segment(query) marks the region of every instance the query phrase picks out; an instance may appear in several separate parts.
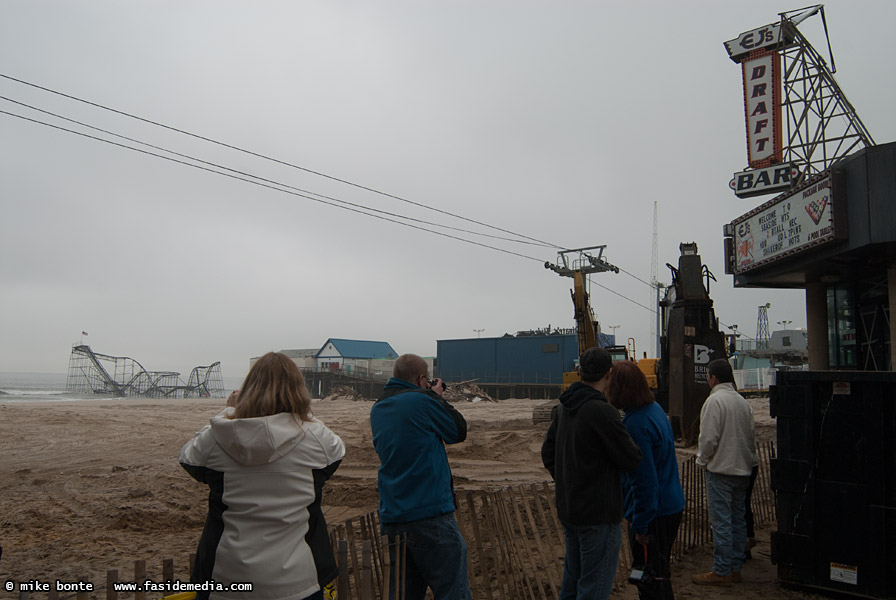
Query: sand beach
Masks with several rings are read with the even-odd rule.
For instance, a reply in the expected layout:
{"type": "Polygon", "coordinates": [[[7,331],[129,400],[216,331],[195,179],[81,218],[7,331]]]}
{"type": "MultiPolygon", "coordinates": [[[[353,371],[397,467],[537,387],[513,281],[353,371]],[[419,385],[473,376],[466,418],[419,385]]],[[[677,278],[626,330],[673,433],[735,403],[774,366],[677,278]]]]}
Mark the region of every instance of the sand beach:
{"type": "MultiPolygon", "coordinates": [[[[160,558],[172,558],[182,571],[200,536],[206,513],[207,489],[191,479],[176,461],[182,445],[225,405],[223,399],[107,399],[62,402],[0,403],[0,544],[3,548],[0,570],[1,581],[90,581],[101,587],[108,569],[119,569],[123,580],[132,572],[134,560],[147,560],[147,576],[161,575],[160,558]]],[[[542,400],[505,400],[498,402],[461,402],[456,405],[469,422],[469,440],[449,448],[448,453],[458,490],[494,490],[520,483],[540,482],[550,479],[540,462],[540,448],[547,424],[532,424],[532,410],[542,400]]],[[[344,462],[325,489],[324,510],[330,524],[375,510],[377,458],[372,446],[368,417],[371,402],[342,399],[314,400],[313,412],[344,439],[348,450],[344,462]]],[[[745,583],[729,590],[706,589],[690,584],[690,576],[711,566],[710,546],[690,552],[673,567],[678,598],[807,598],[811,595],[784,589],[775,581],[775,568],[769,561],[768,526],[759,533],[760,542],[744,569],[745,583]]],[[[773,439],[775,432],[764,401],[753,400],[760,440],[773,439]]],[[[634,587],[617,591],[615,598],[637,598],[634,587]]],[[[17,598],[17,593],[0,590],[0,597],[17,598]]],[[[90,597],[106,597],[99,591],[90,597]]]]}

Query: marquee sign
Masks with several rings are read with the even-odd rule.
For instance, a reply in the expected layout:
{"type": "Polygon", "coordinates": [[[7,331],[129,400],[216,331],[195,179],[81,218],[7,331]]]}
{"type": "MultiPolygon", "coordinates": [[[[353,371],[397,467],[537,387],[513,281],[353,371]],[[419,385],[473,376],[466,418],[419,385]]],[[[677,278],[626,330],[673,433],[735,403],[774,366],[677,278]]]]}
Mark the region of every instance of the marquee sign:
{"type": "Polygon", "coordinates": [[[730,244],[727,249],[728,257],[727,272],[736,274],[762,267],[802,252],[847,237],[847,226],[845,212],[845,197],[841,190],[841,174],[828,171],[790,192],[783,194],[737,219],[725,227],[726,242],[730,244]]]}
{"type": "Polygon", "coordinates": [[[768,166],[772,163],[779,162],[782,150],[782,133],[780,104],[781,88],[780,60],[777,52],[761,52],[742,61],[748,156],[748,164],[754,168],[768,166]]]}

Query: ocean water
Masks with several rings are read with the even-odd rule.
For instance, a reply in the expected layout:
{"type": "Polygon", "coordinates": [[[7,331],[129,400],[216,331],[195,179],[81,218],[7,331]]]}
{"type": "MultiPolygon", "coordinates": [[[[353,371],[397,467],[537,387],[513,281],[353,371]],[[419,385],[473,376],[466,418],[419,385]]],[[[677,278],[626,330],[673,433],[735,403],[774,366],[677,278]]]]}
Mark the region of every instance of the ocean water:
{"type": "MultiPolygon", "coordinates": [[[[58,402],[84,400],[95,400],[109,397],[104,395],[65,393],[67,375],[63,373],[32,373],[0,372],[0,403],[37,402],[58,402]]],[[[223,377],[223,381],[226,395],[232,390],[239,388],[242,382],[240,378],[223,377]]]]}
{"type": "Polygon", "coordinates": [[[65,393],[66,379],[66,374],[54,373],[26,373],[0,372],[0,402],[52,402],[72,400],[81,400],[88,397],[82,394],[69,394],[65,393]]]}

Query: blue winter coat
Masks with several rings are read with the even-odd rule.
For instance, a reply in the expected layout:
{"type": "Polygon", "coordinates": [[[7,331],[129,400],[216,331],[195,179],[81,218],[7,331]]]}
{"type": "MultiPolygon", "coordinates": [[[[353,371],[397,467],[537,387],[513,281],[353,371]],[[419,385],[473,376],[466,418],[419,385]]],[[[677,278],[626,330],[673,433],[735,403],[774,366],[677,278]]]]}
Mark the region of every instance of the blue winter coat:
{"type": "Polygon", "coordinates": [[[381,523],[404,523],[441,515],[455,510],[452,478],[444,445],[465,441],[467,428],[466,422],[457,410],[435,393],[394,377],[385,385],[384,396],[373,404],[370,415],[374,447],[382,463],[378,471],[379,513],[381,523]]]}
{"type": "Polygon", "coordinates": [[[632,524],[636,533],[647,533],[648,525],[658,517],[675,514],[683,510],[685,501],[679,474],[672,429],[667,416],[657,402],[630,409],[623,416],[623,424],[631,437],[641,450],[643,458],[637,470],[623,475],[623,487],[625,498],[625,519],[632,524]]]}

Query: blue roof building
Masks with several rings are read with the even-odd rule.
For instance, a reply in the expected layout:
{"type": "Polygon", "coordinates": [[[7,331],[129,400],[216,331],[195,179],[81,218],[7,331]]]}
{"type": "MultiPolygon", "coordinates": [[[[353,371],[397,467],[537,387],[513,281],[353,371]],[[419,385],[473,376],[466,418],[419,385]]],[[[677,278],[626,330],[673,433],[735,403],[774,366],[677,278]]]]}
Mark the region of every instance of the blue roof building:
{"type": "Polygon", "coordinates": [[[399,355],[388,342],[378,341],[356,340],[329,338],[315,355],[318,370],[339,370],[368,372],[374,370],[378,366],[382,370],[383,364],[375,361],[394,361],[399,355]]]}

